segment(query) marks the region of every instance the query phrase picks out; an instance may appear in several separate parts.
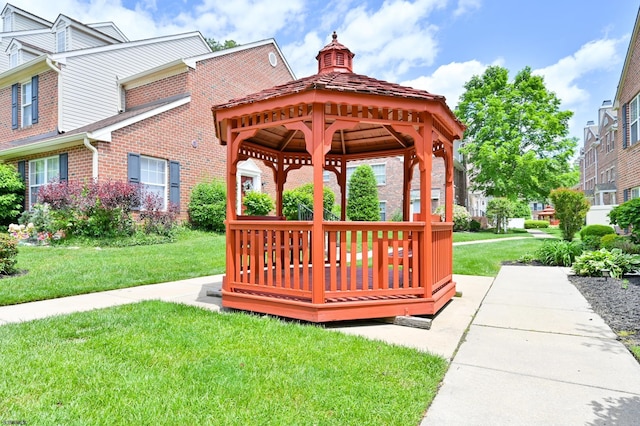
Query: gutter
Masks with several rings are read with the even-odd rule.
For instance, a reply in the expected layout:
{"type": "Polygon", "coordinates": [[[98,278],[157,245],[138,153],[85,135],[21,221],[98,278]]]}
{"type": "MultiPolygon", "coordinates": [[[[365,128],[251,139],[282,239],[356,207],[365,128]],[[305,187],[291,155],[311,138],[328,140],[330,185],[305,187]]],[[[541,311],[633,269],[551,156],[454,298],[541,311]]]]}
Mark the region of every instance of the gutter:
{"type": "Polygon", "coordinates": [[[84,144],[92,153],[92,176],[94,180],[98,180],[98,152],[97,148],[92,145],[91,144],[88,137],[85,135],[83,139],[84,144]]]}
{"type": "Polygon", "coordinates": [[[48,67],[53,70],[58,74],[58,120],[57,127],[59,130],[62,129],[62,88],[62,76],[61,71],[58,67],[54,65],[49,55],[47,55],[45,61],[48,67]]]}

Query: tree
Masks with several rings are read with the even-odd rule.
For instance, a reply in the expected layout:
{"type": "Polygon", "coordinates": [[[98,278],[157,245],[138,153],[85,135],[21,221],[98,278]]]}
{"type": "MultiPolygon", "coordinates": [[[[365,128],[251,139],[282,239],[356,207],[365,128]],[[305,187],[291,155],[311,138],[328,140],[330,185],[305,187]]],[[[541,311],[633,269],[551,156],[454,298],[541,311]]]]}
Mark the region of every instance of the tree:
{"type": "Polygon", "coordinates": [[[470,175],[473,190],[481,190],[486,196],[506,197],[512,200],[521,199],[527,201],[547,198],[552,189],[577,183],[579,174],[571,164],[571,158],[577,145],[577,138],[568,138],[568,122],[572,115],[571,111],[559,110],[560,101],[554,93],[547,90],[542,77],[533,75],[528,66],[517,74],[513,82],[508,82],[508,70],[497,65],[488,68],[482,76],[475,76],[465,84],[466,91],[461,97],[455,114],[468,126],[465,132],[465,143],[461,151],[471,166],[470,175]]]}
{"type": "MultiPolygon", "coordinates": [[[[299,206],[304,205],[308,210],[313,211],[313,200],[314,188],[312,182],[290,190],[285,190],[282,197],[283,209],[283,214],[287,220],[299,220],[299,206]]],[[[335,195],[331,189],[327,187],[323,187],[323,208],[326,212],[330,212],[333,210],[335,201],[335,195]]]]}
{"type": "Polygon", "coordinates": [[[380,221],[380,208],[377,188],[377,184],[373,170],[371,166],[365,164],[357,167],[350,179],[348,184],[349,194],[346,214],[349,219],[355,221],[380,221]]]}
{"type": "Polygon", "coordinates": [[[610,223],[619,226],[624,229],[631,228],[631,239],[637,243],[640,242],[640,198],[635,198],[621,204],[618,206],[613,208],[609,213],[610,223]]]}
{"type": "Polygon", "coordinates": [[[239,46],[240,45],[233,40],[225,40],[223,44],[217,41],[213,38],[207,38],[206,41],[210,47],[213,52],[222,50],[239,46]]]}
{"type": "Polygon", "coordinates": [[[554,206],[556,213],[556,217],[560,222],[559,226],[562,232],[563,240],[572,241],[575,234],[583,226],[587,213],[590,209],[590,205],[583,192],[576,190],[564,188],[560,188],[550,192],[550,198],[554,206]]]}
{"type": "Polygon", "coordinates": [[[0,164],[0,223],[7,225],[12,221],[17,218],[23,209],[23,205],[25,186],[20,175],[19,175],[14,167],[4,164],[0,164]]]}
{"type": "Polygon", "coordinates": [[[508,219],[513,215],[515,208],[515,204],[508,199],[503,197],[499,197],[490,200],[487,205],[487,217],[495,224],[495,233],[506,233],[507,231],[508,219]]]}

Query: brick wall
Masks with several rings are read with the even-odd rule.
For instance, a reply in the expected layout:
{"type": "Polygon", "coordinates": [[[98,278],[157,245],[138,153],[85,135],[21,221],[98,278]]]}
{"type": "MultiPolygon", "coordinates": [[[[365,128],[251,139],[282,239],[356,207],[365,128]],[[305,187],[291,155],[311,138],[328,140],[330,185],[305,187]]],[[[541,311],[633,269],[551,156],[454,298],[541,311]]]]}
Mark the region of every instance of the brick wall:
{"type": "Polygon", "coordinates": [[[128,109],[173,96],[191,92],[188,82],[188,73],[185,72],[180,74],[163,79],[161,85],[157,82],[142,85],[126,91],[126,109],[128,109]]]}
{"type": "MultiPolygon", "coordinates": [[[[636,36],[635,40],[632,40],[629,47],[631,55],[624,74],[624,80],[620,81],[619,97],[617,101],[620,107],[618,117],[618,129],[616,136],[617,174],[617,201],[621,203],[624,199],[624,191],[636,187],[640,186],[640,142],[637,142],[625,149],[623,147],[623,123],[622,106],[632,100],[640,91],[640,37],[636,36]]],[[[630,126],[627,126],[627,136],[630,144],[629,134],[630,126]]]]}
{"type": "Polygon", "coordinates": [[[22,120],[20,104],[21,96],[21,91],[20,86],[18,95],[19,107],[18,119],[19,125],[18,129],[12,129],[12,89],[11,85],[0,89],[0,149],[6,146],[8,142],[50,132],[57,130],[58,104],[58,77],[56,71],[50,70],[39,75],[38,92],[38,123],[25,127],[21,127],[22,120]]]}

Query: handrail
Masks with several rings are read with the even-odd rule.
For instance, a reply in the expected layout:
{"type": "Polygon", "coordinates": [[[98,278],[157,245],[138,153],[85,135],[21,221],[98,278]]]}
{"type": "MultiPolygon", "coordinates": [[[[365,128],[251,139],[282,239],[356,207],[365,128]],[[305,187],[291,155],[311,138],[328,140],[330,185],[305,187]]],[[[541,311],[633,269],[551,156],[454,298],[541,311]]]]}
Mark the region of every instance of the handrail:
{"type": "MultiPolygon", "coordinates": [[[[313,220],[314,212],[305,205],[300,203],[298,206],[298,220],[313,220]]],[[[332,212],[328,210],[323,208],[323,221],[338,221],[341,219],[332,212]]]]}

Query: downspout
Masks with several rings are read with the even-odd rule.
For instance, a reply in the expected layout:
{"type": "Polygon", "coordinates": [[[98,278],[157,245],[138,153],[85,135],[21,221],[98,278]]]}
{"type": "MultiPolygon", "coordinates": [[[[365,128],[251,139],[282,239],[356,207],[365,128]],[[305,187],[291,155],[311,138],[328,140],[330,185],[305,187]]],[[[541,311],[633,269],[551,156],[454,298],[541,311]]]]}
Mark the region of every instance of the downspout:
{"type": "Polygon", "coordinates": [[[98,149],[92,145],[91,144],[87,136],[85,136],[83,142],[84,140],[84,144],[92,153],[92,176],[94,180],[98,180],[98,149]]]}
{"type": "Polygon", "coordinates": [[[46,64],[53,70],[58,74],[58,119],[57,128],[60,133],[62,129],[62,98],[61,93],[62,89],[61,86],[61,70],[55,65],[53,63],[50,57],[47,54],[46,60],[46,64]]]}

